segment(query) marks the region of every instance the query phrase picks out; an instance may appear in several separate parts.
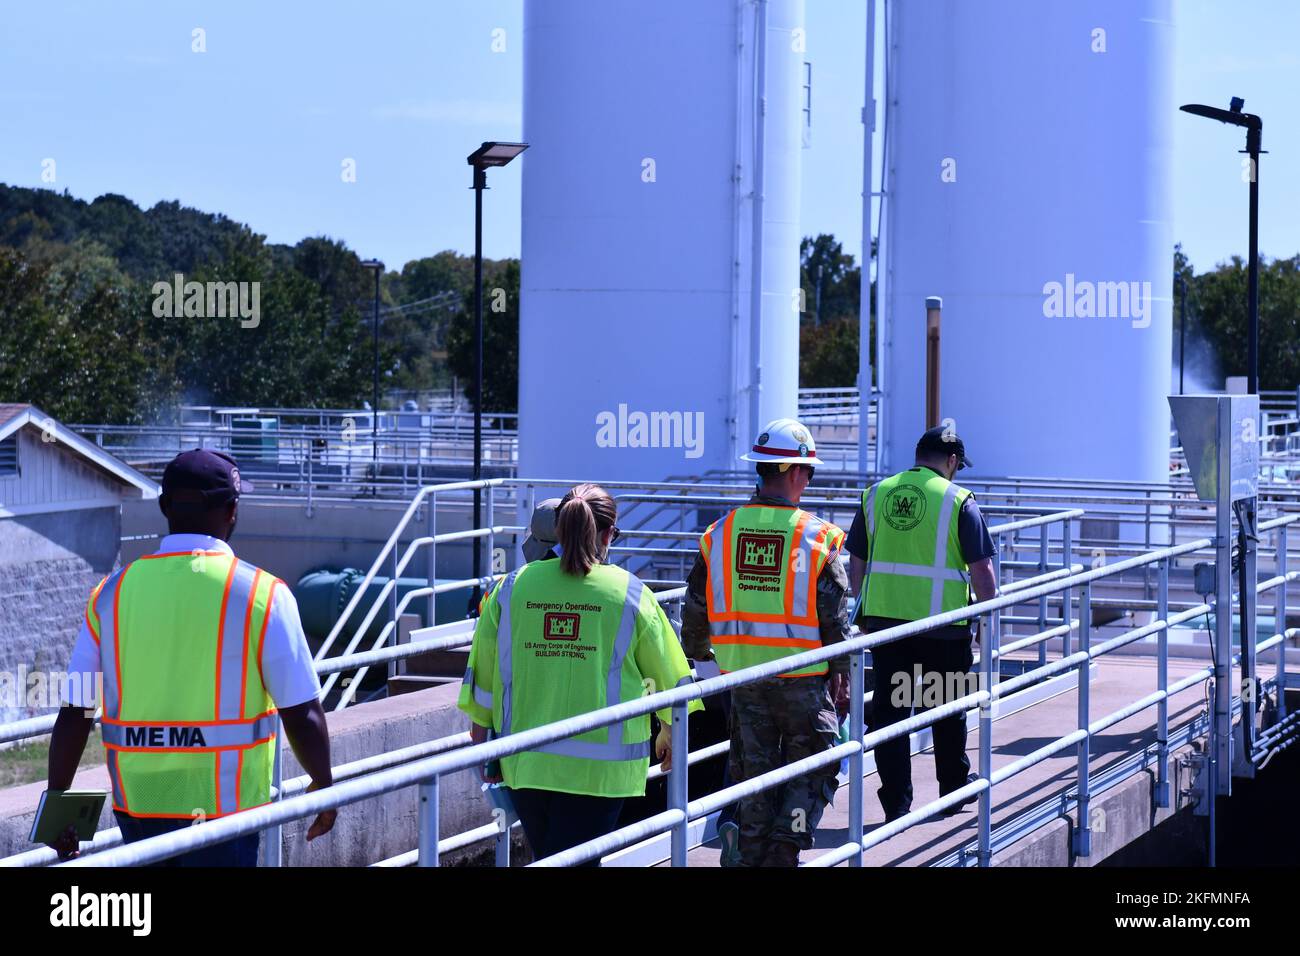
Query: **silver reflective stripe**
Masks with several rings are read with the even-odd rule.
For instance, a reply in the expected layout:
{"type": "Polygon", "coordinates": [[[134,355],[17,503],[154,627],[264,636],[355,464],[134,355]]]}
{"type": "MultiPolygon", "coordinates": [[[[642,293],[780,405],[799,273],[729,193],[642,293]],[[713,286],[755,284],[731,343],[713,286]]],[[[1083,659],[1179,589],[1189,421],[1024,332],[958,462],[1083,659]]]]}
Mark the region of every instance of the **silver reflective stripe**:
{"type": "MultiPolygon", "coordinates": [[[[620,624],[607,673],[606,688],[606,706],[614,706],[622,702],[622,672],[624,661],[632,641],[644,589],[642,582],[634,575],[628,573],[628,581],[620,624]]],[[[620,743],[622,736],[622,721],[607,727],[607,738],[610,745],[620,743]]]]}
{"type": "Polygon", "coordinates": [[[826,528],[826,524],[809,514],[795,552],[803,557],[797,564],[793,553],[790,557],[790,569],[792,576],[789,586],[794,589],[791,610],[792,616],[797,619],[809,616],[808,600],[814,555],[814,543],[818,535],[826,528]]]}
{"type": "Polygon", "coordinates": [[[858,596],[857,613],[864,616],[867,612],[865,606],[871,573],[874,567],[875,527],[874,501],[878,484],[877,482],[868,489],[865,501],[864,508],[868,529],[868,555],[860,592],[858,596]]]}
{"type": "Polygon", "coordinates": [[[234,558],[229,592],[226,596],[224,616],[220,624],[221,630],[219,637],[220,656],[217,663],[219,670],[218,720],[239,720],[241,716],[245,688],[243,671],[245,650],[245,631],[249,618],[249,602],[258,572],[254,566],[234,558]]]}
{"type": "Polygon", "coordinates": [[[604,743],[574,740],[570,739],[551,743],[534,748],[534,752],[596,760],[611,761],[622,761],[649,758],[651,745],[649,740],[634,744],[604,743]]]}
{"type": "Polygon", "coordinates": [[[117,751],[109,749],[106,753],[106,758],[113,794],[114,807],[126,810],[127,806],[124,791],[120,782],[120,771],[118,766],[117,751]]]}
{"type": "Polygon", "coordinates": [[[522,568],[517,568],[506,577],[500,586],[497,599],[500,610],[500,614],[497,629],[498,673],[500,684],[503,690],[501,736],[508,735],[511,731],[512,710],[511,706],[512,690],[512,645],[510,599],[515,580],[522,568]]]}
{"type": "Polygon", "coordinates": [[[470,687],[473,700],[479,705],[490,711],[493,707],[493,697],[492,693],[478,686],[475,681],[474,671],[472,667],[467,667],[462,682],[470,687]]]}
{"type": "Polygon", "coordinates": [[[959,570],[950,568],[894,562],[881,562],[874,562],[873,568],[879,573],[918,577],[937,580],[965,580],[965,575],[959,570]]]}
{"type": "Polygon", "coordinates": [[[239,793],[238,795],[240,753],[236,750],[226,750],[216,754],[219,791],[216,811],[220,814],[235,813],[238,809],[239,793]]]}
{"type": "Polygon", "coordinates": [[[275,732],[276,714],[269,714],[251,721],[231,724],[190,724],[183,722],[132,723],[124,724],[104,722],[102,726],[103,742],[110,747],[146,750],[183,748],[198,751],[246,746],[268,739],[275,732]]]}
{"type": "MultiPolygon", "coordinates": [[[[947,546],[955,499],[959,488],[950,480],[947,484],[939,513],[936,530],[936,540],[934,552],[934,568],[948,570],[947,565],[947,546]]],[[[941,613],[943,601],[944,578],[936,577],[932,583],[930,609],[931,616],[941,613]]]]}
{"type": "Polygon", "coordinates": [[[680,687],[695,682],[695,677],[691,674],[687,674],[678,680],[675,686],[680,687]]]}
{"type": "Polygon", "coordinates": [[[95,609],[100,625],[100,655],[103,678],[103,712],[105,716],[116,717],[120,712],[121,690],[117,682],[116,658],[117,654],[117,626],[114,597],[120,580],[129,565],[125,565],[111,574],[101,588],[95,602],[95,609]]]}
{"type": "Polygon", "coordinates": [[[712,595],[712,604],[716,613],[724,613],[727,607],[727,584],[724,573],[726,540],[725,535],[725,527],[727,519],[723,518],[716,522],[709,536],[710,542],[708,569],[709,585],[712,595]]]}
{"type": "Polygon", "coordinates": [[[732,636],[748,636],[761,638],[792,639],[806,641],[810,644],[820,644],[820,631],[817,625],[799,625],[777,622],[763,622],[726,620],[722,621],[710,622],[710,633],[711,637],[732,636]]]}

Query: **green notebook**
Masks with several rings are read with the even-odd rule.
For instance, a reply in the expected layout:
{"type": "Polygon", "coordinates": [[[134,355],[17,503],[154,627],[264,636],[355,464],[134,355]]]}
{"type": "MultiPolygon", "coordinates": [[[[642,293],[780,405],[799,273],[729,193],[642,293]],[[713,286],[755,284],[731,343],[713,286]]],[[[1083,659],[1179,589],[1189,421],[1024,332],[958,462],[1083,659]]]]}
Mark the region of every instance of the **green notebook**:
{"type": "Polygon", "coordinates": [[[89,841],[93,839],[107,794],[101,790],[47,790],[42,795],[30,835],[30,840],[39,843],[53,842],[71,825],[76,827],[78,840],[89,841]]]}

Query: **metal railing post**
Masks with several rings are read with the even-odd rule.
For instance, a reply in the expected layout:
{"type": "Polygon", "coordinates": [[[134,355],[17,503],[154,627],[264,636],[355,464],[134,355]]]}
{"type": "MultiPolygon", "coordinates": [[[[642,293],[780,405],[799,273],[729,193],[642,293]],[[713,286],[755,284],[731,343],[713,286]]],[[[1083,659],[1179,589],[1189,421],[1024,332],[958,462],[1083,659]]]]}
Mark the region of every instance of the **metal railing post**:
{"type": "Polygon", "coordinates": [[[1276,590],[1275,623],[1274,632],[1284,636],[1277,646],[1276,682],[1277,688],[1277,717],[1279,721],[1286,716],[1286,646],[1288,586],[1286,577],[1288,573],[1287,536],[1287,525],[1283,524],[1277,528],[1277,553],[1275,561],[1276,572],[1282,579],[1276,590]]]}
{"type": "MultiPolygon", "coordinates": [[[[990,782],[992,771],[992,730],[993,716],[992,699],[981,702],[979,713],[979,749],[978,762],[980,779],[990,782]]],[[[978,848],[977,859],[979,867],[991,866],[991,785],[980,792],[978,803],[978,848]]],[[[983,640],[980,655],[980,682],[983,688],[990,691],[993,686],[994,655],[991,651],[993,626],[993,615],[990,616],[989,636],[983,640]]]]}
{"type": "MultiPolygon", "coordinates": [[[[1039,526],[1039,553],[1038,572],[1040,576],[1046,574],[1048,570],[1048,550],[1050,525],[1044,524],[1039,526]]],[[[1046,630],[1048,626],[1048,595],[1044,594],[1039,598],[1038,617],[1038,628],[1040,632],[1046,630]]],[[[1047,664],[1047,641],[1040,641],[1038,645],[1038,664],[1041,668],[1047,664]]]]}
{"type": "MultiPolygon", "coordinates": [[[[385,642],[385,646],[396,646],[398,641],[397,605],[398,601],[399,561],[398,550],[395,546],[391,554],[391,560],[392,570],[390,579],[392,584],[388,597],[388,618],[391,623],[390,632],[385,642]]],[[[390,679],[397,674],[397,660],[389,660],[387,667],[387,675],[390,679]]]]}
{"type": "MultiPolygon", "coordinates": [[[[436,557],[436,529],[437,525],[436,504],[436,492],[431,492],[426,497],[426,529],[430,542],[428,546],[428,560],[426,580],[428,588],[436,587],[437,578],[436,557]]],[[[426,626],[433,626],[436,622],[436,594],[430,594],[426,599],[426,626]]]]}
{"type": "MultiPolygon", "coordinates": [[[[485,505],[486,525],[488,530],[487,539],[488,567],[487,573],[489,578],[495,574],[505,572],[504,561],[501,568],[496,567],[495,536],[492,529],[495,525],[494,512],[494,499],[495,485],[488,485],[485,505]]],[[[484,587],[485,594],[489,588],[484,587]]]]}
{"type": "Polygon", "coordinates": [[[440,778],[436,774],[418,786],[419,813],[418,862],[419,867],[439,867],[439,786],[440,778]]]}
{"type": "Polygon", "coordinates": [[[498,831],[495,837],[495,853],[494,866],[498,868],[509,868],[511,855],[511,824],[507,815],[498,814],[498,831]]]}
{"type": "MultiPolygon", "coordinates": [[[[1073,587],[1065,587],[1061,593],[1063,623],[1066,627],[1062,638],[1062,658],[1068,657],[1072,654],[1073,638],[1073,632],[1070,626],[1072,620],[1073,592],[1073,587]]],[[[1063,556],[1062,567],[1067,568],[1072,567],[1072,519],[1066,519],[1063,525],[1063,556]]]]}
{"type": "MultiPolygon", "coordinates": [[[[277,868],[283,866],[282,826],[278,824],[267,828],[264,840],[264,866],[277,868]]],[[[275,791],[275,801],[283,799],[282,789],[283,781],[283,727],[277,713],[275,744],[273,754],[273,768],[272,785],[275,791]]]]}
{"type": "Polygon", "coordinates": [[[673,706],[671,729],[672,762],[668,784],[670,809],[681,811],[682,819],[673,827],[671,839],[671,867],[685,867],[687,862],[689,819],[687,812],[688,799],[688,767],[689,749],[687,703],[683,702],[673,706]]]}
{"type": "Polygon", "coordinates": [[[859,651],[850,655],[850,701],[849,712],[850,736],[860,748],[849,756],[849,801],[848,818],[850,839],[858,844],[857,852],[848,860],[850,867],[863,866],[864,798],[864,753],[861,748],[866,733],[864,714],[865,678],[865,652],[859,651]]]}
{"type": "MultiPolygon", "coordinates": [[[[1168,627],[1169,609],[1168,604],[1170,560],[1164,557],[1159,563],[1157,606],[1157,618],[1164,623],[1157,635],[1157,648],[1158,654],[1157,669],[1158,691],[1165,692],[1168,687],[1168,627]]],[[[1157,706],[1157,775],[1154,798],[1156,808],[1167,808],[1170,804],[1170,785],[1168,779],[1168,697],[1160,700],[1157,706]]]]}
{"type": "MultiPolygon", "coordinates": [[[[1088,730],[1089,724],[1090,658],[1085,658],[1078,664],[1077,689],[1078,711],[1078,729],[1085,734],[1077,749],[1077,823],[1074,842],[1075,855],[1086,857],[1091,854],[1091,833],[1089,771],[1091,735],[1088,730]]],[[[1089,651],[1090,645],[1092,584],[1089,580],[1083,585],[1080,597],[1080,628],[1079,645],[1081,653],[1089,651]]]]}

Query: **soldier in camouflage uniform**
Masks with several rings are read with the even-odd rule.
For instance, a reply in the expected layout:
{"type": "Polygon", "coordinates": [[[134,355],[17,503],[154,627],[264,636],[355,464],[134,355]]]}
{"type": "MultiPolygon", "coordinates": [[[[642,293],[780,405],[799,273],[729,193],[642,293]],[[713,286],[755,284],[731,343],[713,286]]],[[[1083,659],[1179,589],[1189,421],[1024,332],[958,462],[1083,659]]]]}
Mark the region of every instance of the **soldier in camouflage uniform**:
{"type": "MultiPolygon", "coordinates": [[[[770,424],[745,460],[756,462],[761,484],[747,505],[714,523],[701,539],[701,549],[688,578],[681,633],[685,655],[696,660],[712,660],[718,653],[722,670],[736,670],[763,660],[743,655],[749,650],[773,659],[845,640],[848,634],[847,575],[838,558],[844,532],[798,508],[799,497],[810,481],[817,459],[810,434],[797,422],[784,418],[770,424]],[[756,637],[762,626],[725,623],[718,607],[719,591],[710,576],[709,550],[727,546],[734,558],[724,564],[743,580],[746,556],[729,539],[733,524],[742,528],[736,539],[762,537],[753,521],[787,522],[805,532],[788,538],[792,558],[801,540],[821,542],[804,574],[816,573],[815,610],[781,624],[766,624],[764,634],[775,627],[789,638],[756,637]],[[753,648],[737,648],[748,640],[755,642],[753,648]]],[[[729,776],[734,784],[826,750],[838,744],[839,713],[848,713],[848,657],[788,676],[771,677],[735,689],[731,694],[729,776]]],[[[801,850],[810,849],[817,824],[836,791],[836,766],[828,764],[781,786],[741,799],[738,813],[740,866],[795,866],[801,850]]],[[[788,577],[800,570],[798,560],[781,563],[780,587],[793,586],[788,577]]]]}

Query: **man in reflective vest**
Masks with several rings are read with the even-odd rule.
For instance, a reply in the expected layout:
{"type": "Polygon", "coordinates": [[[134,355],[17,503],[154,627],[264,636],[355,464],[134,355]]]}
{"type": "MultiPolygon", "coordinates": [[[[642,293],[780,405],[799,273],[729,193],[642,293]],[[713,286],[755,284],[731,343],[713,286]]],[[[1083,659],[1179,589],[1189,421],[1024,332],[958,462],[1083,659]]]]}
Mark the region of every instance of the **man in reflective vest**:
{"type": "MultiPolygon", "coordinates": [[[[925,432],[916,446],[914,467],[868,487],[845,543],[850,556],[850,581],[859,598],[858,624],[868,633],[964,607],[973,602],[991,599],[997,591],[992,559],[997,550],[971,493],[953,482],[957,470],[970,465],[963,443],[950,426],[938,426],[925,432]]],[[[871,731],[978,690],[968,680],[973,661],[971,643],[978,619],[965,621],[872,648],[874,682],[870,724],[871,731]]],[[[887,823],[909,812],[913,796],[908,738],[904,736],[876,746],[875,757],[881,785],[878,793],[887,823]]],[[[958,713],[935,723],[932,728],[937,778],[941,797],[967,785],[971,763],[965,753],[966,715],[958,713]]],[[[975,797],[944,812],[952,816],[975,797]]]]}
{"type": "MultiPolygon", "coordinates": [[[[819,463],[811,434],[797,421],[781,418],[769,424],[742,460],[755,463],[761,484],[749,502],[710,525],[701,538],[700,553],[689,576],[682,625],[683,648],[693,660],[716,660],[723,673],[773,662],[847,638],[847,577],[839,559],[844,535],[840,529],[797,506],[819,463]]],[[[838,743],[838,710],[847,713],[847,657],[757,681],[732,691],[729,778],[735,784],[831,748],[838,743]]],[[[810,847],[820,816],[836,792],[836,765],[823,766],[781,786],[742,799],[737,813],[739,866],[797,866],[799,852],[810,847]]]]}
{"type": "MultiPolygon", "coordinates": [[[[114,810],[126,843],[269,803],[278,715],[314,790],[331,785],[328,730],[318,697],[320,688],[292,593],[281,580],[236,557],[227,542],[236,525],[239,494],[252,489],[228,454],[198,448],[179,455],[165,468],[159,504],[170,528],[158,551],[119,568],[94,588],[68,669],[70,678],[50,743],[49,789],[69,789],[93,724],[94,701],[85,693],[98,682],[86,676],[102,674],[102,728],[114,810]]],[[[257,833],[170,859],[172,865],[256,865],[259,838],[257,833]]],[[[310,841],[333,827],[335,810],[320,813],[306,834],[310,841]]],[[[53,845],[63,858],[76,853],[75,832],[53,845]]]]}

